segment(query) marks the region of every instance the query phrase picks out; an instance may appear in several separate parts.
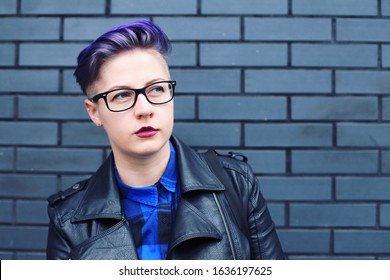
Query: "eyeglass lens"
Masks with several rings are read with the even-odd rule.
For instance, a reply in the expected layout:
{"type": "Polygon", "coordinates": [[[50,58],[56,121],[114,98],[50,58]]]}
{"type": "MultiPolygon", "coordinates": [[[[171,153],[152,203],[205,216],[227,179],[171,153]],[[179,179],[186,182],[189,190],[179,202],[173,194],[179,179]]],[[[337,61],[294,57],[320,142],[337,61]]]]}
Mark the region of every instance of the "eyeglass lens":
{"type": "Polygon", "coordinates": [[[161,83],[156,83],[149,86],[144,89],[139,91],[138,94],[135,90],[129,89],[118,89],[111,92],[107,94],[106,98],[107,104],[110,110],[117,111],[125,110],[133,106],[137,99],[137,95],[140,93],[144,93],[148,101],[152,104],[162,104],[168,102],[172,99],[173,93],[173,85],[169,82],[159,82],[161,83]]]}

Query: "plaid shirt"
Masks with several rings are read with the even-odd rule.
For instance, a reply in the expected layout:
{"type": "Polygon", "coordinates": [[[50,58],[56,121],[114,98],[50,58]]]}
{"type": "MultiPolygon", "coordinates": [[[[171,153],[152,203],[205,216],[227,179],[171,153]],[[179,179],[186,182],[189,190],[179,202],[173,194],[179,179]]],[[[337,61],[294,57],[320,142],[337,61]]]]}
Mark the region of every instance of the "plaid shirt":
{"type": "Polygon", "coordinates": [[[178,175],[176,161],[176,154],[173,145],[169,141],[171,151],[169,161],[166,170],[158,182],[153,185],[139,188],[132,187],[127,185],[122,182],[115,167],[116,178],[121,192],[121,202],[126,217],[129,222],[131,230],[137,250],[138,258],[143,260],[150,259],[154,260],[165,259],[167,254],[169,239],[175,211],[177,207],[179,190],[178,185],[178,175]]]}

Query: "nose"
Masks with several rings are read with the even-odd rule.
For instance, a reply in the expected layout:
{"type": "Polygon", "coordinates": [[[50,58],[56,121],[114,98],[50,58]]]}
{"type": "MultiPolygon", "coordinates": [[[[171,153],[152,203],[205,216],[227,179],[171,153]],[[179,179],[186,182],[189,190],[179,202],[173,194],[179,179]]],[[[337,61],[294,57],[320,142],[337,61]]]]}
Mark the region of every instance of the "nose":
{"type": "Polygon", "coordinates": [[[153,108],[152,103],[151,105],[143,94],[139,94],[137,98],[136,102],[133,108],[134,112],[136,117],[139,118],[145,117],[152,116],[153,113],[152,108],[153,108]]]}

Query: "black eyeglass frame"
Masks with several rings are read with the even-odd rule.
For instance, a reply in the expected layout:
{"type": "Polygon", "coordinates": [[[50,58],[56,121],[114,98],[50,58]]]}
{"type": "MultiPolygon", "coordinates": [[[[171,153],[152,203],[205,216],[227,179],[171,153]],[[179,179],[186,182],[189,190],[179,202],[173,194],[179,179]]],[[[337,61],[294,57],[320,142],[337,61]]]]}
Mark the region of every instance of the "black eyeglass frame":
{"type": "Polygon", "coordinates": [[[137,100],[139,94],[143,94],[148,102],[151,104],[156,105],[165,104],[171,101],[174,97],[176,82],[175,80],[166,80],[162,81],[158,81],[148,85],[142,88],[137,89],[127,88],[118,88],[101,93],[100,93],[96,95],[89,99],[93,102],[97,103],[99,99],[103,98],[105,102],[107,109],[112,112],[122,112],[131,109],[136,104],[137,100]],[[135,96],[134,103],[129,107],[125,109],[119,110],[113,110],[109,107],[107,99],[107,95],[110,93],[119,90],[130,90],[135,92],[135,96]],[[171,84],[172,88],[172,93],[171,97],[168,101],[162,102],[153,102],[149,100],[146,93],[146,89],[149,87],[160,83],[167,83],[171,84]]]}

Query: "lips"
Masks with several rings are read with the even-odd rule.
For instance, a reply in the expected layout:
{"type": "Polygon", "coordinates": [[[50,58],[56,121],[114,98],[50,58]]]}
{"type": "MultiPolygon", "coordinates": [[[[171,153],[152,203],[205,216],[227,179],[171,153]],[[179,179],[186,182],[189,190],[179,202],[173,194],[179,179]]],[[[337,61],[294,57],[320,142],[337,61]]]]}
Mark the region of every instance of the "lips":
{"type": "Polygon", "coordinates": [[[146,126],[141,128],[135,132],[136,135],[141,138],[147,138],[152,137],[158,133],[158,129],[154,128],[155,127],[146,126]]]}

